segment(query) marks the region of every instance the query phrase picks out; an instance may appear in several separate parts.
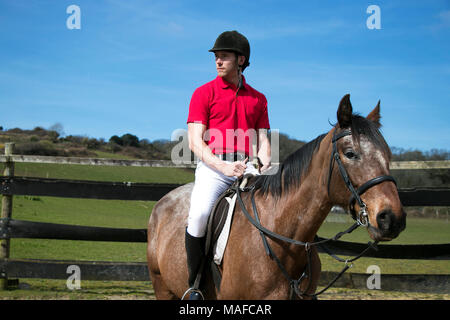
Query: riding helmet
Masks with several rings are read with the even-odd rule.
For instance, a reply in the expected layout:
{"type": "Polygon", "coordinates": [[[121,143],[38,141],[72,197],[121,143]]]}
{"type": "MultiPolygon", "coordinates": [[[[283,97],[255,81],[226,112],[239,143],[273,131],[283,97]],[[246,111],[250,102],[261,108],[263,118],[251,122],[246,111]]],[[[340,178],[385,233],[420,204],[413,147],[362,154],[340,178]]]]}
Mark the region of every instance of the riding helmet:
{"type": "Polygon", "coordinates": [[[234,30],[235,31],[226,31],[220,34],[216,40],[214,46],[208,52],[223,51],[231,51],[241,55],[245,56],[245,61],[242,67],[243,71],[249,64],[250,50],[250,46],[248,41],[246,37],[240,33],[234,30]]]}

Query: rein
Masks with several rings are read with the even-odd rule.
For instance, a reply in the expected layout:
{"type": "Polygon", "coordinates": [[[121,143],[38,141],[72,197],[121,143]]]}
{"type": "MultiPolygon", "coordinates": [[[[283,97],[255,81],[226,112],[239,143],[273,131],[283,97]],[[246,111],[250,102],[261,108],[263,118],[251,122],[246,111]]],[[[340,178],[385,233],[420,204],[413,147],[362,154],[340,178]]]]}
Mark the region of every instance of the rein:
{"type": "Polygon", "coordinates": [[[391,181],[396,184],[395,179],[391,176],[386,175],[377,177],[366,182],[357,189],[355,189],[344,166],[343,165],[337,150],[336,142],[341,138],[352,134],[350,130],[346,129],[336,135],[336,129],[333,134],[332,147],[327,188],[329,194],[330,185],[335,161],[338,165],[339,171],[347,187],[351,193],[349,204],[352,216],[356,222],[343,232],[337,233],[334,237],[312,242],[305,242],[289,238],[267,229],[260,224],[258,213],[254,198],[255,186],[240,188],[238,184],[232,188],[236,192],[238,202],[245,216],[253,226],[259,230],[265,250],[269,257],[276,262],[279,268],[289,283],[290,289],[290,298],[294,300],[296,294],[301,299],[305,296],[315,298],[330,288],[348,269],[352,267],[352,262],[363,256],[368,250],[373,249],[378,250],[376,246],[378,241],[372,242],[368,241],[368,247],[352,259],[344,259],[337,256],[328,251],[325,247],[321,245],[330,241],[336,241],[344,235],[352,232],[360,226],[369,226],[367,207],[360,197],[365,191],[374,186],[385,181],[391,181]],[[312,282],[311,271],[311,246],[320,246],[327,253],[335,259],[345,264],[344,268],[338,274],[324,289],[314,294],[307,294],[312,282]],[[266,236],[275,239],[295,245],[304,246],[307,259],[305,269],[300,278],[296,279],[292,278],[287,271],[280,260],[273,251],[267,241],[266,236]],[[250,197],[255,218],[253,218],[246,208],[241,196],[241,192],[251,192],[250,197]],[[307,288],[302,292],[299,287],[304,278],[309,278],[307,288]],[[357,201],[360,208],[358,215],[354,209],[354,205],[357,201]]]}

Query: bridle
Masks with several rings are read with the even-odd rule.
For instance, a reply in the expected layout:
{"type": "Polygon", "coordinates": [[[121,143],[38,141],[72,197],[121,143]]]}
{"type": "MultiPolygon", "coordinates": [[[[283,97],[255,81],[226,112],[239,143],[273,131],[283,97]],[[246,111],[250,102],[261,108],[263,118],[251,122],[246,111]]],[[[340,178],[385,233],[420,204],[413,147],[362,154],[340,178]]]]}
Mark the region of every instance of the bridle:
{"type": "Polygon", "coordinates": [[[389,181],[396,183],[395,179],[391,176],[385,175],[374,178],[368,181],[356,189],[353,185],[349,176],[340,158],[337,148],[336,142],[341,138],[348,135],[352,135],[351,130],[346,129],[337,134],[335,129],[332,140],[332,148],[327,186],[329,192],[334,163],[336,161],[340,173],[347,187],[351,193],[349,201],[349,205],[352,217],[357,221],[345,231],[337,233],[333,238],[317,240],[317,235],[314,242],[305,242],[289,238],[267,229],[261,225],[254,197],[255,188],[254,184],[248,187],[240,188],[238,184],[233,185],[231,189],[236,192],[238,202],[245,216],[249,221],[253,225],[259,230],[263,243],[266,252],[269,257],[276,262],[279,268],[289,283],[290,289],[290,298],[293,299],[296,295],[301,299],[305,296],[315,298],[327,290],[352,266],[352,262],[358,259],[371,249],[378,250],[376,246],[378,241],[373,242],[368,241],[368,247],[352,259],[343,259],[331,253],[323,246],[324,251],[337,260],[345,263],[345,266],[329,284],[319,292],[312,294],[307,293],[312,283],[311,268],[311,246],[319,246],[330,241],[336,241],[344,235],[352,232],[360,226],[369,227],[368,213],[366,205],[359,196],[372,187],[382,182],[389,181]],[[305,269],[300,278],[296,279],[291,277],[282,263],[268,243],[266,237],[283,241],[295,245],[304,246],[307,260],[305,269]],[[246,208],[241,196],[241,192],[246,192],[250,191],[251,202],[255,218],[253,218],[246,208]],[[303,292],[299,290],[300,284],[304,278],[308,278],[308,286],[303,292]],[[360,208],[358,215],[353,207],[357,201],[360,208]]]}
{"type": "Polygon", "coordinates": [[[352,135],[351,129],[346,129],[337,134],[336,133],[337,129],[333,132],[331,157],[330,161],[327,188],[328,196],[330,196],[330,187],[334,163],[337,163],[340,174],[343,179],[346,186],[351,193],[349,201],[349,208],[353,219],[361,226],[368,227],[369,222],[367,206],[361,198],[360,196],[369,189],[385,181],[390,181],[397,185],[396,180],[391,175],[385,175],[379,176],[368,181],[361,185],[359,188],[355,189],[347,172],[341,160],[337,147],[337,141],[345,136],[352,135]],[[354,206],[357,201],[360,209],[357,214],[354,206]]]}

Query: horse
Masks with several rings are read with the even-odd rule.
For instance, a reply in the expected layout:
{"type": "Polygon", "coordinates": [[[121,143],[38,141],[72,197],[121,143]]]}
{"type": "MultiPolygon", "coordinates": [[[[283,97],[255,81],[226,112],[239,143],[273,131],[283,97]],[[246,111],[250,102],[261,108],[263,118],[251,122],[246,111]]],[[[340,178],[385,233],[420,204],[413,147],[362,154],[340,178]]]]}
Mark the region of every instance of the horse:
{"type": "MultiPolygon", "coordinates": [[[[400,201],[395,181],[389,174],[390,150],[380,131],[380,101],[366,118],[354,112],[348,94],[341,99],[337,111],[337,122],[330,131],[319,136],[288,156],[281,164],[275,174],[257,176],[248,180],[253,186],[253,205],[249,191],[241,194],[242,202],[249,211],[255,205],[260,223],[265,229],[302,243],[312,243],[321,225],[334,205],[349,206],[356,214],[359,222],[366,227],[369,235],[374,241],[388,241],[396,238],[406,225],[406,214],[400,201]]],[[[242,299],[251,300],[274,299],[287,299],[291,297],[291,286],[275,261],[266,254],[261,235],[261,231],[254,227],[243,214],[242,206],[236,205],[228,240],[220,268],[222,278],[219,291],[213,283],[211,270],[206,270],[203,280],[202,290],[206,299],[242,299]]],[[[148,225],[147,259],[149,273],[157,299],[180,299],[187,289],[188,275],[184,238],[193,183],[188,183],[173,190],[160,199],[153,208],[148,225]]],[[[265,240],[284,267],[284,272],[295,278],[299,278],[308,266],[309,272],[308,281],[298,282],[298,289],[303,295],[295,298],[309,299],[316,292],[321,270],[321,263],[315,246],[300,246],[269,236],[265,240]]]]}

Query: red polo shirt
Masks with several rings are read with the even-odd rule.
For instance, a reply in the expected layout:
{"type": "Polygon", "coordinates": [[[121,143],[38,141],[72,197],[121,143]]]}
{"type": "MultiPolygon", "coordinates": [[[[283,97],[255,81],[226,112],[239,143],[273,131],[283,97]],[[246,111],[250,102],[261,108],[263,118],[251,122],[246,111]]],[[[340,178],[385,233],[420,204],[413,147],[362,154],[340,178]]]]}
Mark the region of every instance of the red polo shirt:
{"type": "Polygon", "coordinates": [[[191,98],[187,123],[194,122],[206,125],[207,133],[204,138],[214,154],[219,154],[231,152],[242,152],[252,156],[252,142],[257,129],[265,128],[270,129],[267,108],[267,101],[264,95],[247,84],[243,75],[243,86],[238,91],[236,86],[218,76],[213,80],[196,89],[191,98]]]}

